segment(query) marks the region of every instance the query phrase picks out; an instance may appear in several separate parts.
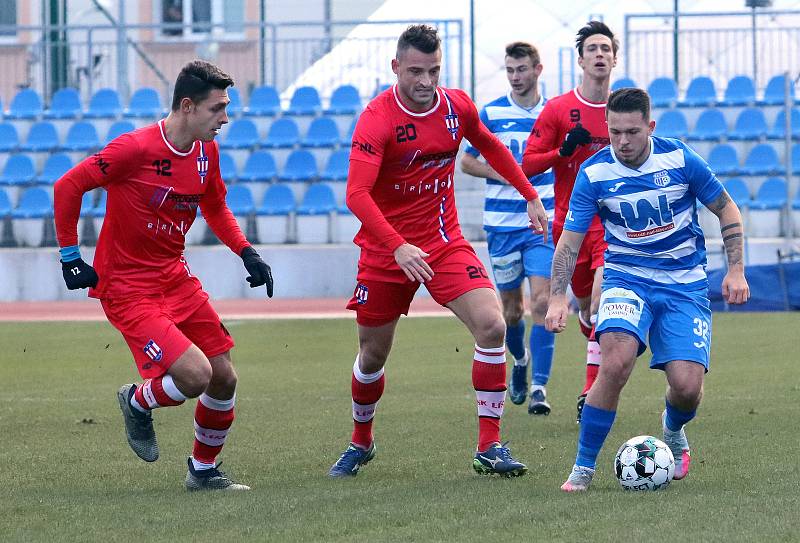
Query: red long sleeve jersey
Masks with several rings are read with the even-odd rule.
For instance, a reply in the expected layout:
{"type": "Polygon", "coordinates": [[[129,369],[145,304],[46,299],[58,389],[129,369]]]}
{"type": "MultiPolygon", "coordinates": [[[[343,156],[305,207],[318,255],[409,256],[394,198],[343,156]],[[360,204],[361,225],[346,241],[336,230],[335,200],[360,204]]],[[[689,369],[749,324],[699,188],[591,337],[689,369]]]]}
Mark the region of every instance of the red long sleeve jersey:
{"type": "Polygon", "coordinates": [[[413,112],[402,104],[395,85],[372,100],[361,115],[354,131],[350,160],[364,162],[379,168],[374,185],[352,177],[363,170],[351,166],[351,176],[348,180],[348,205],[364,224],[353,241],[363,249],[378,254],[390,254],[405,241],[430,253],[462,237],[455,204],[453,184],[455,161],[462,139],[466,137],[509,182],[529,201],[538,195],[508,150],[479,120],[477,109],[466,93],[457,89],[436,88],[435,101],[429,110],[421,113],[413,112]]]}
{"type": "Polygon", "coordinates": [[[96,298],[128,297],[150,292],[158,292],[189,273],[183,256],[185,235],[195,219],[198,205],[209,225],[225,244],[238,254],[248,243],[225,202],[226,189],[219,172],[219,155],[216,143],[195,141],[188,151],[179,151],[166,138],[164,120],[117,138],[96,154],[84,160],[64,175],[55,185],[55,218],[59,246],[77,245],[77,224],[83,192],[102,186],[108,193],[106,214],[98,241],[93,264],[100,278],[99,285],[88,294],[96,298]]]}
{"type": "MultiPolygon", "coordinates": [[[[542,173],[552,166],[554,172],[555,210],[554,224],[563,226],[568,209],[572,191],[579,168],[585,160],[610,143],[605,115],[606,102],[598,103],[590,102],[581,96],[577,88],[548,100],[539,116],[527,141],[523,157],[523,169],[527,175],[542,173]],[[570,157],[561,157],[558,152],[568,132],[579,123],[588,130],[593,138],[589,145],[580,145],[570,157]]],[[[594,218],[589,230],[603,229],[598,217],[594,218]]]]}

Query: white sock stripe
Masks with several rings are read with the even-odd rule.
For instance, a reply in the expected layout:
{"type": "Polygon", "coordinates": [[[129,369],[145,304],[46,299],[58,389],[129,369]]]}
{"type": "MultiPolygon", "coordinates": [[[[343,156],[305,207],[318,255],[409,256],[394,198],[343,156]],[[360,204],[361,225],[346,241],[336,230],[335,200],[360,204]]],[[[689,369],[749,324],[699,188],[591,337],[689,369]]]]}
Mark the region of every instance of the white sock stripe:
{"type": "Polygon", "coordinates": [[[504,391],[493,392],[481,391],[476,391],[476,399],[478,412],[478,416],[486,416],[494,418],[501,418],[503,413],[506,392],[504,391]]]}
{"type": "Polygon", "coordinates": [[[361,423],[368,422],[374,417],[378,402],[365,405],[352,401],[352,411],[354,420],[361,423]]]}
{"type": "Polygon", "coordinates": [[[505,364],[506,360],[505,355],[505,346],[490,348],[485,348],[481,347],[476,344],[475,346],[474,359],[475,361],[493,364],[505,364]]]}
{"type": "Polygon", "coordinates": [[[369,384],[374,382],[380,379],[380,377],[384,375],[384,368],[382,368],[378,371],[374,373],[369,374],[365,374],[360,370],[357,356],[353,368],[353,374],[356,379],[361,383],[365,384],[369,384]]]}
{"type": "Polygon", "coordinates": [[[142,388],[142,393],[145,400],[148,404],[149,408],[155,408],[160,407],[153,394],[152,389],[152,380],[148,380],[143,383],[142,388]]]}
{"type": "Polygon", "coordinates": [[[200,442],[206,445],[215,447],[223,445],[226,439],[229,429],[221,430],[203,428],[195,421],[194,425],[195,431],[195,438],[200,442]]]}
{"type": "Polygon", "coordinates": [[[145,413],[149,411],[146,407],[140,405],[136,398],[134,394],[131,398],[130,402],[132,407],[143,413],[145,413]]]}
{"type": "Polygon", "coordinates": [[[198,400],[206,407],[209,409],[217,411],[228,411],[234,408],[235,401],[235,394],[231,399],[225,400],[221,400],[213,398],[204,393],[199,396],[198,400]]]}
{"type": "Polygon", "coordinates": [[[506,350],[505,344],[499,347],[490,347],[488,348],[479,346],[478,343],[474,345],[475,350],[485,354],[505,354],[506,350]]]}
{"type": "Polygon", "coordinates": [[[188,398],[183,394],[182,394],[175,384],[173,379],[171,375],[167,375],[162,378],[162,387],[166,395],[170,397],[173,401],[180,402],[184,401],[188,398]]]}

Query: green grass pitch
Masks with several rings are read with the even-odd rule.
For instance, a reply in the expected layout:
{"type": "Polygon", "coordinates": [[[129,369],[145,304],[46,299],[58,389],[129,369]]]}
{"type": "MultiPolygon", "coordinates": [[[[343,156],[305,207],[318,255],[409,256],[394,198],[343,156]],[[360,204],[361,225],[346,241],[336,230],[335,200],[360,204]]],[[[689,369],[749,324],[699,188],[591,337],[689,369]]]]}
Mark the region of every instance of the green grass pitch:
{"type": "Polygon", "coordinates": [[[233,354],[240,377],[236,421],[222,457],[227,473],[253,487],[253,492],[226,495],[185,493],[183,480],[193,435],[191,405],[157,411],[154,417],[162,455],[154,465],[142,462],[128,449],[116,400],[118,385],[137,379],[129,351],[118,333],[106,323],[0,324],[0,410],[2,485],[0,504],[0,541],[15,541],[421,541],[612,541],[644,539],[675,541],[796,541],[800,490],[799,461],[800,382],[797,351],[800,316],[796,313],[714,315],[712,364],[699,416],[688,429],[694,460],[690,476],[657,493],[633,494],[622,491],[610,467],[617,447],[627,438],[644,433],[659,435],[664,386],[662,373],[647,370],[648,353],[641,358],[623,395],[616,424],[599,459],[595,483],[586,495],[568,495],[558,490],[573,462],[576,442],[575,397],[583,381],[584,342],[575,322],[558,338],[549,394],[554,414],[538,419],[508,402],[502,431],[514,454],[531,468],[527,477],[511,480],[480,477],[470,469],[477,428],[470,376],[472,340],[454,318],[404,319],[387,367],[387,386],[376,417],[377,457],[353,480],[330,480],[325,473],[347,444],[351,427],[349,381],[356,348],[355,324],[348,320],[226,322],[238,344],[233,354]]]}

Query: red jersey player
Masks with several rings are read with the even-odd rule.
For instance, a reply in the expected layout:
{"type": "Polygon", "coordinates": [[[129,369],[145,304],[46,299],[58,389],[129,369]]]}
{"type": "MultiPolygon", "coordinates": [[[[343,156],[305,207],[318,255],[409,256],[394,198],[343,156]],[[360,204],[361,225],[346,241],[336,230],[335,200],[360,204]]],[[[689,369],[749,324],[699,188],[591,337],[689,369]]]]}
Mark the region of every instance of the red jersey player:
{"type": "MultiPolygon", "coordinates": [[[[528,139],[523,158],[523,169],[528,176],[541,173],[552,167],[555,175],[555,215],[553,225],[554,243],[558,241],[562,231],[578,169],[586,159],[610,143],[605,116],[605,107],[608,96],[611,71],[615,65],[618,42],[609,28],[602,22],[592,21],[578,31],[576,42],[579,57],[578,62],[583,71],[582,83],[573,90],[549,100],[540,114],[528,139]]],[[[581,329],[587,339],[586,379],[583,391],[578,397],[577,418],[579,423],[586,394],[596,378],[600,361],[600,348],[594,337],[594,323],[598,308],[606,244],[602,225],[596,217],[586,234],[579,253],[571,285],[579,306],[579,318],[581,329]]]]}
{"type": "Polygon", "coordinates": [[[354,240],[361,248],[355,292],[347,307],[356,311],[360,346],[351,381],[354,427],[350,445],[328,472],[331,477],[351,477],[376,454],[371,430],[376,407],[384,389],[384,369],[400,314],[406,314],[415,292],[423,282],[434,299],[457,315],[476,339],[471,376],[476,392],[480,434],[472,467],[480,473],[519,476],[528,470],[500,444],[500,419],[505,401],[506,379],[504,336],[505,326],[498,300],[486,270],[468,242],[462,236],[455,207],[453,182],[455,159],[462,139],[466,137],[498,172],[526,198],[532,227],[546,238],[547,218],[539,197],[505,146],[484,127],[470,98],[462,91],[437,86],[441,63],[440,39],[435,29],[426,25],[412,25],[400,36],[392,68],[398,83],[375,98],[361,115],[353,135],[346,203],[363,224],[354,240]]]}
{"type": "Polygon", "coordinates": [[[151,409],[179,405],[189,398],[198,398],[194,416],[195,438],[185,483],[188,490],[250,490],[218,470],[216,461],[234,419],[234,406],[237,377],[229,355],[234,343],[183,256],[185,234],[194,222],[198,205],[210,227],[229,248],[242,257],[251,287],[266,284],[269,297],[272,293],[271,271],[244,237],[225,201],[226,190],[220,175],[218,149],[214,139],[222,125],[227,124],[227,89],[234,81],[211,63],[197,60],[184,66],[176,81],[171,112],[165,120],[119,137],[66,173],[55,185],[55,220],[65,282],[69,290],[90,287],[89,295],[99,299],[110,323],[121,332],[131,350],[143,383],[125,385],[117,392],[129,445],[138,456],[149,463],[158,459],[159,450],[152,424],[151,409]],[[101,186],[108,192],[107,211],[98,242],[92,267],[81,259],[78,245],[77,224],[83,193],[101,186]]]}

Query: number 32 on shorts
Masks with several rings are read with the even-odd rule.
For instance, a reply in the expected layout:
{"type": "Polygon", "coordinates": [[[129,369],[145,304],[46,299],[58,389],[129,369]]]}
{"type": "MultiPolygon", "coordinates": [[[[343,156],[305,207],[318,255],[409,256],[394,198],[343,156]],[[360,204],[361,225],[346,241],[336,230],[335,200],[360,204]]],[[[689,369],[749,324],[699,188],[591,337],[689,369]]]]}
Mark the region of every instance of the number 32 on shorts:
{"type": "Polygon", "coordinates": [[[708,343],[709,329],[709,325],[707,321],[703,319],[699,318],[693,318],[693,333],[701,338],[694,342],[694,346],[699,349],[707,349],[708,343]]]}

